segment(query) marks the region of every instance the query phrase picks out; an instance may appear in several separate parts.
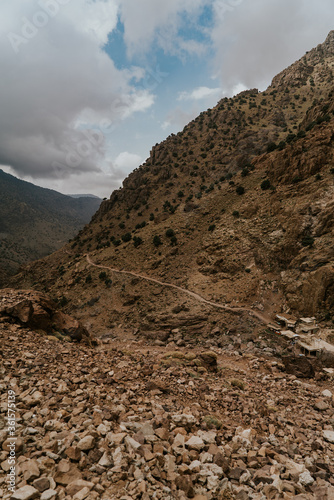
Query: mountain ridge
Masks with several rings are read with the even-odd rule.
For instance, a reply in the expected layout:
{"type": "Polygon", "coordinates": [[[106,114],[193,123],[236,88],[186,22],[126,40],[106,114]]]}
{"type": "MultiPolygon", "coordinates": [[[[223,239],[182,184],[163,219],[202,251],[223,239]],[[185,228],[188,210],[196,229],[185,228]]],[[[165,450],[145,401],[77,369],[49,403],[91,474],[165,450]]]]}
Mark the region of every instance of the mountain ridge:
{"type": "Polygon", "coordinates": [[[21,180],[0,170],[0,266],[2,270],[1,283],[5,282],[7,276],[17,271],[20,266],[28,262],[42,257],[58,249],[77,233],[90,219],[98,207],[101,200],[90,198],[83,198],[75,199],[52,190],[40,187],[26,181],[21,180]]]}
{"type": "Polygon", "coordinates": [[[28,286],[32,284],[59,297],[65,296],[68,302],[66,307],[101,333],[119,323],[148,332],[156,332],[180,327],[190,332],[209,334],[218,324],[222,331],[230,327],[245,331],[255,328],[248,316],[231,319],[224,313],[214,313],[205,307],[152,286],[142,286],[135,281],[119,279],[111,274],[94,271],[88,266],[85,257],[88,252],[97,264],[138,272],[158,279],[163,278],[216,302],[233,306],[242,304],[265,311],[269,315],[278,312],[291,310],[296,314],[319,314],[321,318],[330,315],[334,305],[331,292],[334,283],[333,262],[328,246],[333,230],[330,215],[333,184],[333,100],[334,34],[333,30],[324,42],[273,78],[271,85],[263,92],[253,89],[243,92],[232,98],[223,98],[214,108],[202,113],[179,133],[170,135],[165,141],[153,147],[149,159],[125,179],[122,187],[111,194],[110,199],[104,201],[88,226],[81,231],[70,245],[45,260],[27,267],[22,275],[15,278],[18,284],[28,286]]]}

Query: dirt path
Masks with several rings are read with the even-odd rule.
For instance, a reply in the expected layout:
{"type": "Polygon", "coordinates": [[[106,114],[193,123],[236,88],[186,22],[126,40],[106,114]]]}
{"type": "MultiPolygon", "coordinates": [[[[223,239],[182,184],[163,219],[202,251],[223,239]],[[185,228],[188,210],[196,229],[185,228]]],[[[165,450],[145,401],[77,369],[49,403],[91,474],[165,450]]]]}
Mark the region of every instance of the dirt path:
{"type": "Polygon", "coordinates": [[[151,282],[159,285],[163,287],[167,287],[175,289],[191,297],[199,302],[209,305],[216,308],[221,309],[235,313],[242,312],[247,312],[251,315],[257,318],[262,322],[266,324],[270,323],[270,319],[264,315],[260,313],[249,308],[243,307],[231,307],[224,305],[220,304],[207,300],[200,295],[196,293],[176,285],[160,281],[154,278],[148,277],[134,272],[121,270],[97,264],[94,263],[88,253],[86,256],[87,262],[92,266],[102,269],[106,269],[114,273],[128,275],[151,282]]]}

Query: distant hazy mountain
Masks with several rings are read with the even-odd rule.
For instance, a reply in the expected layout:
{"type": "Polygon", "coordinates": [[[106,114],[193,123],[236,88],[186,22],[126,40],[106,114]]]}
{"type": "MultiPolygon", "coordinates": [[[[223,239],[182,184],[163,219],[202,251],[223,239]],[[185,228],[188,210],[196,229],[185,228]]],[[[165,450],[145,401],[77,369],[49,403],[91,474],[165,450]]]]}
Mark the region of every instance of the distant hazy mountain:
{"type": "Polygon", "coordinates": [[[97,199],[101,201],[100,198],[95,195],[91,194],[69,194],[68,196],[72,197],[73,198],[92,198],[97,199]]]}
{"type": "Polygon", "coordinates": [[[99,207],[101,200],[92,195],[73,197],[64,195],[52,190],[39,187],[31,183],[20,180],[0,170],[0,283],[4,281],[6,276],[16,272],[21,264],[43,257],[59,248],[79,231],[88,222],[99,207]]]}

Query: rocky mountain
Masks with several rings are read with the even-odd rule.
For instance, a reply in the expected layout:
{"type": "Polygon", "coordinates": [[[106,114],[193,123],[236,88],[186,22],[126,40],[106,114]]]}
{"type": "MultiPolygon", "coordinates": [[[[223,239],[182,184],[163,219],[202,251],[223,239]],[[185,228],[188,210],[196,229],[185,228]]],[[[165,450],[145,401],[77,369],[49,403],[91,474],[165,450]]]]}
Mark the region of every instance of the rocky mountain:
{"type": "Polygon", "coordinates": [[[329,321],[333,312],[333,202],[334,176],[333,151],[334,117],[333,88],[334,30],[324,42],[274,78],[267,91],[248,90],[230,99],[225,98],[187,125],[182,132],[172,135],[152,149],[150,157],[124,181],[123,186],[104,201],[89,225],[79,232],[73,242],[51,256],[27,267],[16,279],[15,285],[40,288],[58,299],[65,297],[66,309],[93,326],[98,334],[122,324],[153,336],[179,327],[191,334],[211,335],[215,329],[255,331],[248,310],[261,310],[267,321],[273,312],[290,311],[295,314],[310,314],[329,321]],[[237,316],[218,306],[244,307],[237,316]],[[199,296],[194,299],[186,290],[199,296]]]}
{"type": "Polygon", "coordinates": [[[42,188],[16,178],[0,170],[0,284],[5,283],[8,276],[16,272],[21,265],[48,255],[64,245],[70,239],[89,221],[98,208],[101,202],[99,198],[83,197],[75,199],[52,190],[42,188]]]}
{"type": "Polygon", "coordinates": [[[222,101],[152,150],[150,158],[124,181],[122,189],[115,191],[74,239],[55,253],[23,268],[0,293],[0,414],[0,466],[5,473],[0,478],[0,498],[15,500],[133,500],[249,500],[279,499],[326,500],[334,499],[334,332],[332,319],[334,311],[333,197],[334,185],[334,106],[333,97],[334,35],[332,31],[324,42],[277,76],[265,93],[254,89],[222,101]],[[14,443],[4,423],[13,398],[15,403],[15,478],[8,459],[14,443]],[[295,330],[282,331],[278,323],[271,325],[275,313],[282,313],[274,319],[295,330]],[[320,345],[319,336],[327,349],[313,351],[313,344],[320,345]],[[317,316],[294,322],[300,314],[317,316]]]}

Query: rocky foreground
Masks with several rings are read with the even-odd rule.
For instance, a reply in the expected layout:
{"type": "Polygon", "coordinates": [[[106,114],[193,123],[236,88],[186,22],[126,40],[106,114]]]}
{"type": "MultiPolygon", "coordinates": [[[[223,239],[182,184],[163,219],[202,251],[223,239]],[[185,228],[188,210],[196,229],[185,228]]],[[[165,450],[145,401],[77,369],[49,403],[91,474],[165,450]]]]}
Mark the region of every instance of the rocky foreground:
{"type": "Polygon", "coordinates": [[[0,323],[1,353],[1,420],[0,435],[1,461],[0,498],[18,500],[39,499],[43,500],[172,499],[291,499],[334,499],[334,413],[333,382],[327,376],[301,380],[284,372],[283,365],[272,357],[234,352],[225,352],[218,347],[208,352],[202,347],[148,346],[141,340],[105,340],[97,347],[67,342],[35,332],[2,319],[0,323]],[[7,429],[8,391],[14,391],[16,408],[15,446],[16,476],[15,493],[9,491],[9,446],[12,441],[7,429]]]}

